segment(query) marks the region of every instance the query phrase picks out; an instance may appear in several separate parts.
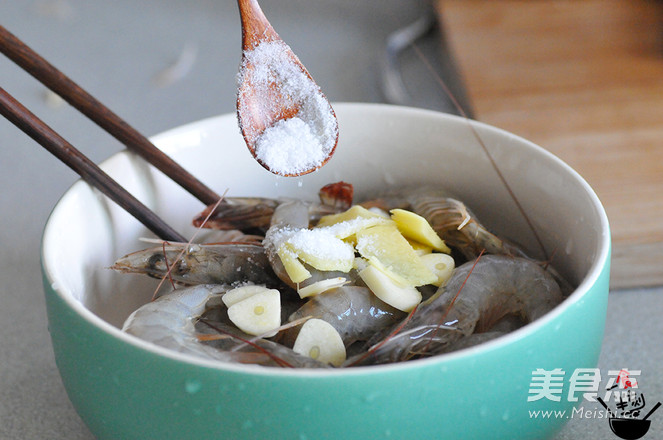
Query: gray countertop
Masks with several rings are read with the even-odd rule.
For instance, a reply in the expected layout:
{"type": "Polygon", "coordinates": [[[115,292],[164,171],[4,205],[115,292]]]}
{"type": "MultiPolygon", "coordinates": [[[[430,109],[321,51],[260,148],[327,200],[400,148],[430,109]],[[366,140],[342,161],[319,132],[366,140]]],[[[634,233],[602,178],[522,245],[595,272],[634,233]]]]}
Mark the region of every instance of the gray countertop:
{"type": "MultiPolygon", "coordinates": [[[[0,0],[0,23],[32,47],[147,136],[169,128],[206,117],[234,111],[235,77],[240,56],[240,27],[234,0],[162,0],[157,2],[125,0],[0,0]],[[161,73],[179,59],[185,74],[164,85],[161,73]]],[[[0,255],[0,439],[89,439],[93,438],[70,404],[55,365],[46,321],[39,262],[40,235],[48,214],[63,192],[76,180],[76,175],[2,118],[0,122],[0,188],[0,240],[3,250],[0,255]]],[[[263,9],[280,35],[290,44],[332,101],[384,102],[378,79],[385,38],[393,31],[416,20],[430,5],[423,1],[377,0],[373,2],[350,0],[262,0],[263,9]]],[[[623,369],[640,370],[639,386],[650,402],[663,401],[661,336],[663,321],[657,314],[663,307],[663,288],[611,292],[605,338],[599,366],[604,377],[609,371],[623,369]]],[[[122,148],[114,139],[46,92],[45,88],[6,59],[0,56],[0,75],[3,87],[95,161],[100,161],[122,148]]],[[[615,438],[605,419],[573,417],[556,439],[594,438],[615,438]]],[[[444,109],[443,96],[430,77],[410,65],[403,67],[418,90],[431,90],[416,105],[444,109]]],[[[661,438],[663,433],[663,410],[652,415],[652,427],[645,438],[661,438]]],[[[596,402],[584,402],[586,410],[601,409],[596,402]]],[[[403,60],[417,64],[415,56],[403,60]]]]}

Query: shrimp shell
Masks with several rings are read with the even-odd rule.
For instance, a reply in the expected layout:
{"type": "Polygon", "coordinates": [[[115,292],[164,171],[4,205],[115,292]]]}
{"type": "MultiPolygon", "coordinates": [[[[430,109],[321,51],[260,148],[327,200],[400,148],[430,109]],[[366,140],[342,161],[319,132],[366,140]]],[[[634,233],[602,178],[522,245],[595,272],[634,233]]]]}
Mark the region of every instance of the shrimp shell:
{"type": "Polygon", "coordinates": [[[223,335],[231,335],[216,342],[201,342],[196,331],[196,321],[211,308],[224,307],[221,297],[233,287],[226,285],[204,284],[175,290],[159,298],[140,307],[129,316],[123,326],[122,330],[141,339],[174,351],[199,357],[219,361],[308,368],[324,368],[328,366],[307,357],[299,355],[290,349],[277,343],[245,334],[233,327],[218,322],[208,326],[217,330],[223,328],[223,335]],[[248,340],[252,340],[251,344],[244,343],[248,340]]]}
{"type": "Polygon", "coordinates": [[[195,227],[203,227],[212,229],[229,230],[237,229],[244,230],[255,228],[259,229],[268,227],[274,211],[281,201],[267,198],[253,197],[226,197],[218,206],[214,205],[210,205],[203,211],[194,218],[192,222],[195,227]],[[213,209],[215,211],[210,215],[213,209]]]}
{"type": "Polygon", "coordinates": [[[432,227],[445,242],[449,246],[456,248],[468,259],[476,258],[483,250],[489,254],[520,256],[524,256],[523,252],[514,245],[500,238],[486,229],[478,220],[474,214],[459,200],[449,197],[442,197],[430,194],[419,194],[411,197],[412,210],[426,219],[432,227]]]}
{"type": "Polygon", "coordinates": [[[204,358],[232,362],[255,361],[254,356],[248,359],[246,353],[233,352],[216,350],[201,343],[196,336],[194,323],[204,312],[209,302],[220,297],[229,289],[229,285],[198,285],[192,287],[175,290],[157,299],[142,306],[133,312],[124,323],[122,330],[141,339],[171,350],[204,358]]]}
{"type": "Polygon", "coordinates": [[[230,351],[234,353],[244,353],[263,354],[252,363],[264,366],[288,367],[305,368],[330,368],[331,366],[306,356],[297,353],[290,348],[277,342],[268,339],[258,338],[244,333],[240,331],[235,327],[222,322],[206,322],[202,325],[197,326],[206,334],[217,334],[228,335],[228,338],[223,338],[206,342],[207,345],[225,351],[230,351]]]}
{"type": "Polygon", "coordinates": [[[239,282],[251,282],[255,284],[277,285],[278,281],[272,270],[262,245],[243,243],[222,243],[220,244],[195,245],[174,244],[146,249],[129,254],[117,260],[111,268],[122,272],[145,274],[158,278],[164,278],[170,269],[170,275],[173,280],[190,285],[199,284],[227,284],[239,282]]]}
{"type": "Polygon", "coordinates": [[[321,319],[332,325],[339,333],[346,347],[357,341],[365,341],[372,337],[376,332],[389,327],[403,319],[405,313],[393,308],[376,297],[367,287],[357,286],[343,286],[328,291],[311,298],[299,309],[288,318],[290,322],[309,316],[321,319]]]}

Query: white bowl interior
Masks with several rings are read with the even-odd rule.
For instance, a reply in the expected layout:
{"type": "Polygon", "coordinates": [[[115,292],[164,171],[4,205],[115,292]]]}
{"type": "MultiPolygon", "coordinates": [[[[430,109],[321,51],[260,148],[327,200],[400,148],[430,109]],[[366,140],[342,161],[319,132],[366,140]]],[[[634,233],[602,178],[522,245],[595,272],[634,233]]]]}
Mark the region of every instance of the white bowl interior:
{"type": "MultiPolygon", "coordinates": [[[[337,151],[331,161],[319,171],[300,178],[282,178],[267,172],[252,159],[239,132],[234,114],[215,117],[169,131],[153,138],[158,146],[216,191],[232,196],[293,196],[314,200],[321,185],[342,180],[354,184],[358,199],[392,186],[428,183],[439,184],[466,203],[490,228],[523,245],[537,258],[544,257],[529,226],[500,179],[475,135],[479,135],[543,241],[547,254],[555,254],[553,265],[575,285],[598,274],[597,261],[609,251],[608,225],[601,204],[583,179],[558,159],[527,141],[501,130],[455,117],[429,111],[370,104],[338,104],[334,106],[339,120],[340,136],[337,151]]],[[[144,227],[114,204],[82,182],[77,182],[65,195],[54,210],[45,231],[43,246],[44,267],[56,290],[80,312],[93,320],[100,319],[118,328],[131,312],[150,298],[158,281],[145,277],[115,273],[107,268],[120,256],[147,246],[137,239],[152,236],[144,227]]],[[[190,221],[203,207],[197,200],[131,153],[123,152],[104,162],[102,167],[121,184],[186,236],[194,234],[190,221]]]]}

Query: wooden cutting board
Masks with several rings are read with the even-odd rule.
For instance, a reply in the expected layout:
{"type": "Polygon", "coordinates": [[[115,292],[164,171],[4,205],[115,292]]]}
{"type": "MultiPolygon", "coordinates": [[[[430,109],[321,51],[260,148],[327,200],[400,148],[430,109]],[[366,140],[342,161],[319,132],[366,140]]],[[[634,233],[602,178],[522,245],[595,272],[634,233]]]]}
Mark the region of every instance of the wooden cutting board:
{"type": "Polygon", "coordinates": [[[510,0],[436,0],[436,5],[449,47],[457,62],[471,101],[476,119],[516,133],[542,146],[561,158],[586,178],[606,207],[612,230],[613,250],[611,285],[612,289],[663,285],[663,2],[639,0],[573,0],[563,1],[541,0],[524,1],[510,0]]]}

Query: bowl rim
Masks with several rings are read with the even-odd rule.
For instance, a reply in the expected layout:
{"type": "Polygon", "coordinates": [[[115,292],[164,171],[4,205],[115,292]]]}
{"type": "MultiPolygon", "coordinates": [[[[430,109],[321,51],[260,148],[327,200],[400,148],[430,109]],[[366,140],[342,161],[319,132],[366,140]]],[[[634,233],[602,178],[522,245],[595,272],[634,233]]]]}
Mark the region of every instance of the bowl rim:
{"type": "MultiPolygon", "coordinates": [[[[381,365],[358,366],[349,368],[284,368],[228,363],[191,356],[161,347],[124,332],[119,328],[107,322],[87,308],[69,293],[61,291],[47,265],[45,255],[45,238],[49,232],[49,225],[63,199],[73,190],[80,179],[70,186],[58,200],[50,212],[42,232],[40,251],[42,273],[50,288],[51,293],[56,295],[83,319],[93,326],[123,343],[129,344],[157,356],[161,356],[196,367],[200,367],[255,376],[269,376],[325,378],[339,375],[349,377],[370,374],[395,372],[404,369],[412,369],[423,368],[432,364],[442,364],[464,358],[470,358],[479,353],[495,350],[518,340],[560,316],[564,311],[580,301],[597,281],[609,260],[611,248],[610,228],[606,212],[596,193],[581,175],[555,155],[529,140],[503,129],[478,121],[464,117],[432,110],[397,105],[376,103],[332,102],[334,108],[361,110],[395,112],[405,112],[443,119],[472,126],[474,130],[487,130],[520,142],[553,161],[580,184],[591,201],[601,221],[600,229],[603,233],[597,245],[597,252],[589,269],[582,280],[569,296],[553,309],[543,316],[524,326],[507,334],[478,345],[427,358],[381,365]]],[[[234,113],[225,113],[194,121],[171,128],[150,137],[153,142],[174,135],[178,132],[196,130],[224,118],[235,117],[234,113]]],[[[101,162],[102,165],[115,157],[132,153],[127,150],[122,150],[113,154],[101,162]]]]}

